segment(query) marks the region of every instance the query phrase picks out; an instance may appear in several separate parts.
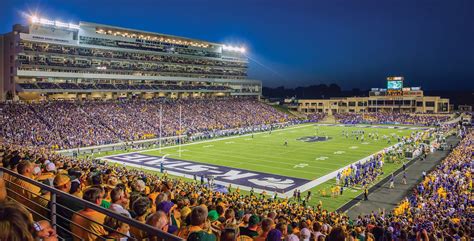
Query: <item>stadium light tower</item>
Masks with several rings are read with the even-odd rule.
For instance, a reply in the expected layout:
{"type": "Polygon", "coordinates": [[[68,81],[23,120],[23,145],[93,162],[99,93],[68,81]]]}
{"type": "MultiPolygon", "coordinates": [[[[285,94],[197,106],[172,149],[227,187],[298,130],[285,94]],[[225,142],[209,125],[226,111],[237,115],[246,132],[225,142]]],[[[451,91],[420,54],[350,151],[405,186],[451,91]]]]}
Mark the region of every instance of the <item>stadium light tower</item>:
{"type": "Polygon", "coordinates": [[[242,46],[240,47],[235,46],[227,45],[224,44],[222,47],[223,50],[236,52],[245,53],[246,51],[245,47],[242,46]]]}

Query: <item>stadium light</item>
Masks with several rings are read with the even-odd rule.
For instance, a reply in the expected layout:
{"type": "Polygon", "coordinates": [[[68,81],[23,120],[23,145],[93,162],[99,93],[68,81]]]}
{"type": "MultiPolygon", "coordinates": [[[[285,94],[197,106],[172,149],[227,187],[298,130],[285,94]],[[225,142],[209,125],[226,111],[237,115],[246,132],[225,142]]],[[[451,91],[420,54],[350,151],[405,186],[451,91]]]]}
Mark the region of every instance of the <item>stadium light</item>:
{"type": "Polygon", "coordinates": [[[44,25],[46,25],[58,27],[75,29],[79,29],[80,27],[79,25],[71,23],[67,23],[59,21],[55,21],[44,18],[41,18],[35,15],[31,16],[30,15],[30,19],[31,23],[37,24],[38,23],[44,25]]]}
{"type": "Polygon", "coordinates": [[[245,53],[246,49],[244,47],[240,47],[227,45],[223,45],[222,48],[222,49],[228,51],[232,51],[236,52],[245,53]]]}
{"type": "Polygon", "coordinates": [[[54,21],[49,20],[44,18],[41,18],[39,22],[42,24],[47,25],[54,25],[54,21]]]}
{"type": "Polygon", "coordinates": [[[35,16],[31,16],[31,22],[34,23],[38,23],[39,21],[38,17],[34,15],[35,16]]]}

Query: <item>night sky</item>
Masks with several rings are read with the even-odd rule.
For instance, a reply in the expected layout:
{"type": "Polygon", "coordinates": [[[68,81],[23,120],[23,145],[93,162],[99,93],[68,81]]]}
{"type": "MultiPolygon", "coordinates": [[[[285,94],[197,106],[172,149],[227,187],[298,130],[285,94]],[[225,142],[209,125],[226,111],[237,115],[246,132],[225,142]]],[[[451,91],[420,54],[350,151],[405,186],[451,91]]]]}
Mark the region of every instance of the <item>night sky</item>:
{"type": "Polygon", "coordinates": [[[249,78],[262,80],[265,86],[275,87],[283,85],[287,87],[326,83],[337,83],[344,89],[358,88],[385,87],[385,77],[391,75],[405,75],[405,85],[422,87],[427,90],[474,90],[474,0],[285,0],[214,0],[178,0],[154,1],[136,0],[132,1],[114,0],[95,1],[57,0],[40,1],[2,0],[0,4],[0,33],[9,32],[14,23],[27,23],[22,13],[34,13],[55,20],[78,22],[82,21],[99,23],[201,39],[216,42],[246,46],[250,61],[249,78]]]}

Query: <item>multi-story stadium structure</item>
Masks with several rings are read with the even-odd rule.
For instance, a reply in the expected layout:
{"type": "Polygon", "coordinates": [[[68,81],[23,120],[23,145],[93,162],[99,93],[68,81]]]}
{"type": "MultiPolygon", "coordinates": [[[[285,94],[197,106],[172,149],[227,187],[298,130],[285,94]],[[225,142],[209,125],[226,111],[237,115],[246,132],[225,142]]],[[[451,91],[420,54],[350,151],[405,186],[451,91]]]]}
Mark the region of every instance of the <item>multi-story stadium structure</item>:
{"type": "Polygon", "coordinates": [[[35,17],[32,17],[28,25],[14,25],[12,32],[4,34],[0,39],[0,79],[0,100],[10,99],[17,100],[61,99],[108,99],[129,97],[150,98],[157,97],[180,98],[192,97],[196,98],[205,97],[251,96],[259,97],[261,93],[261,81],[247,79],[248,59],[245,53],[245,48],[187,38],[99,24],[82,22],[77,25],[35,17]]]}

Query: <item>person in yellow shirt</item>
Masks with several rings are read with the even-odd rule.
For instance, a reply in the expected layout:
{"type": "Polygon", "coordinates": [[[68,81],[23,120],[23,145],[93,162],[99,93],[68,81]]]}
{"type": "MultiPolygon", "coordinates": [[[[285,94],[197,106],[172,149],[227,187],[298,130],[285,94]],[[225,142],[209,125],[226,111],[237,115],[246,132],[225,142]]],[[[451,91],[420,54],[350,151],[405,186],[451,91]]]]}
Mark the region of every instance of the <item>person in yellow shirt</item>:
{"type": "MultiPolygon", "coordinates": [[[[17,185],[12,185],[12,189],[15,192],[12,192],[12,196],[14,199],[28,207],[36,205],[31,203],[33,199],[37,199],[40,195],[41,188],[35,185],[23,180],[19,178],[15,178],[13,182],[17,185]]],[[[22,160],[17,166],[18,173],[30,179],[34,179],[33,172],[34,168],[34,164],[26,160],[22,160]]]]}
{"type": "MultiPolygon", "coordinates": [[[[71,227],[71,231],[74,235],[74,241],[78,240],[91,241],[95,241],[99,236],[103,236],[107,234],[107,233],[102,225],[104,222],[106,216],[104,214],[87,207],[72,216],[71,227]]],[[[83,195],[83,199],[92,203],[98,206],[100,205],[102,201],[101,190],[97,188],[90,188],[85,191],[83,195]]]]}
{"type": "MultiPolygon", "coordinates": [[[[132,203],[132,209],[136,215],[135,220],[139,221],[137,222],[145,223],[147,218],[150,213],[152,209],[152,205],[150,199],[146,197],[141,197],[137,199],[132,203]]],[[[130,233],[136,238],[140,240],[143,238],[146,238],[146,232],[137,228],[133,226],[131,227],[130,228],[130,233]]]]}

